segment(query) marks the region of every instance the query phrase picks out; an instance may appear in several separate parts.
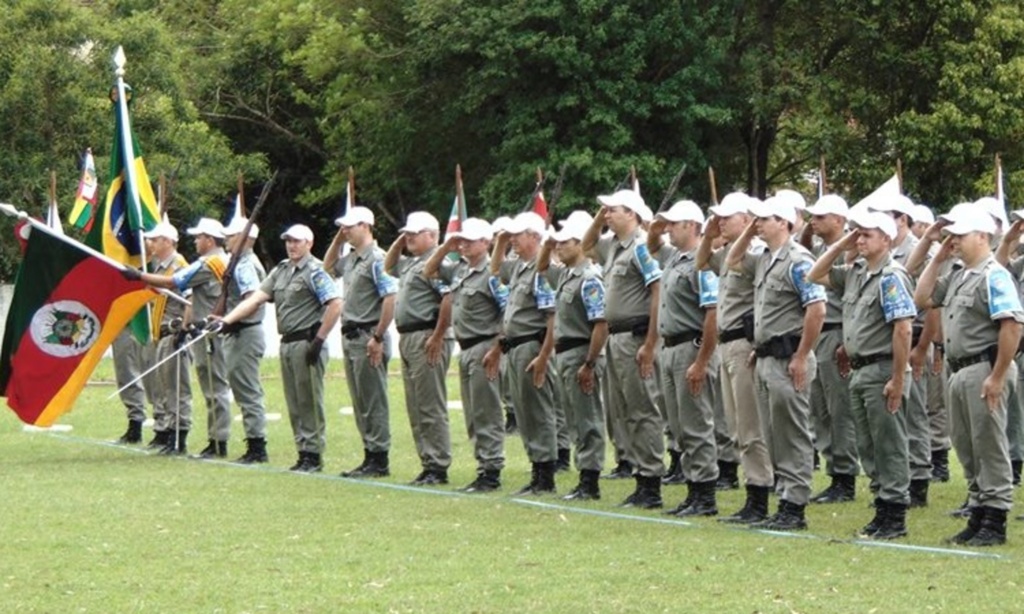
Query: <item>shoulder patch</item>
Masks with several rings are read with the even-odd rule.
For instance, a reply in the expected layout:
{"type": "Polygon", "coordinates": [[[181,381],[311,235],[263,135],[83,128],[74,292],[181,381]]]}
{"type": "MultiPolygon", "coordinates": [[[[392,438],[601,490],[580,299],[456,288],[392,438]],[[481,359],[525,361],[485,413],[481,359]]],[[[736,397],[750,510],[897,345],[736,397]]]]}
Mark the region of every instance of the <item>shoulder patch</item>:
{"type": "Polygon", "coordinates": [[[596,321],[605,319],[605,289],[603,283],[595,277],[588,277],[583,280],[581,287],[581,297],[586,313],[588,321],[596,321]]]}
{"type": "Polygon", "coordinates": [[[546,275],[535,272],[534,279],[534,294],[536,301],[537,308],[541,310],[550,310],[555,308],[555,293],[547,279],[546,275]]]}
{"type": "Polygon", "coordinates": [[[645,243],[637,242],[634,248],[634,256],[638,267],[643,277],[645,286],[661,279],[662,273],[661,268],[656,259],[652,257],[645,243]]]}
{"type": "Polygon", "coordinates": [[[488,286],[495,301],[500,310],[504,311],[508,303],[510,292],[509,288],[504,284],[498,276],[491,275],[488,280],[488,286]]]}
{"type": "Polygon", "coordinates": [[[718,275],[710,271],[698,271],[698,279],[699,307],[704,308],[718,305],[717,304],[719,285],[718,275]]]}
{"type": "Polygon", "coordinates": [[[791,281],[793,285],[800,297],[801,303],[804,307],[811,303],[827,300],[826,293],[824,287],[818,284],[811,283],[808,279],[808,274],[812,264],[807,260],[800,260],[791,264],[790,271],[791,281]]]}
{"type": "Polygon", "coordinates": [[[885,272],[881,278],[879,287],[880,299],[886,322],[890,323],[896,320],[916,317],[917,311],[913,301],[912,295],[900,276],[893,272],[885,272]]]}
{"type": "Polygon", "coordinates": [[[1004,268],[1000,266],[988,268],[986,275],[988,297],[989,315],[994,319],[1003,317],[1012,312],[1020,312],[1022,309],[1017,289],[1009,272],[1004,268]]]}
{"type": "Polygon", "coordinates": [[[385,272],[382,259],[375,259],[372,264],[371,271],[374,283],[378,296],[382,297],[397,293],[398,287],[397,279],[385,272]]]}

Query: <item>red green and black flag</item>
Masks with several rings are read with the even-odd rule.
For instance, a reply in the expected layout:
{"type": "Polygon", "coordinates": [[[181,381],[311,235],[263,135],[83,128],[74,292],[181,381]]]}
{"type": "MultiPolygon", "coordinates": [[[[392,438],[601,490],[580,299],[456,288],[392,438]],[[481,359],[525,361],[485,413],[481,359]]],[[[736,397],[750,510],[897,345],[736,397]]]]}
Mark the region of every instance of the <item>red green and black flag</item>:
{"type": "Polygon", "coordinates": [[[33,228],[16,280],[13,298],[7,318],[0,358],[0,395],[6,397],[8,405],[25,423],[48,427],[61,415],[69,411],[101,358],[114,339],[146,302],[156,295],[141,282],[124,280],[117,268],[73,243],[38,228],[33,228]]]}

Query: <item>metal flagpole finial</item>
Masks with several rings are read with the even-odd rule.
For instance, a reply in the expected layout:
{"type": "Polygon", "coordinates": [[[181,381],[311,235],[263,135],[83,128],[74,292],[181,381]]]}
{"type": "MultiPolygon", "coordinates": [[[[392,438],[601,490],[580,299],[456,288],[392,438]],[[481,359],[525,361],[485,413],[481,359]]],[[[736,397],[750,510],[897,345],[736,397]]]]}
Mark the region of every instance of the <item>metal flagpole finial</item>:
{"type": "Polygon", "coordinates": [[[122,46],[119,45],[114,53],[113,60],[115,71],[115,75],[118,77],[123,77],[125,73],[124,67],[126,63],[126,57],[122,46]]]}

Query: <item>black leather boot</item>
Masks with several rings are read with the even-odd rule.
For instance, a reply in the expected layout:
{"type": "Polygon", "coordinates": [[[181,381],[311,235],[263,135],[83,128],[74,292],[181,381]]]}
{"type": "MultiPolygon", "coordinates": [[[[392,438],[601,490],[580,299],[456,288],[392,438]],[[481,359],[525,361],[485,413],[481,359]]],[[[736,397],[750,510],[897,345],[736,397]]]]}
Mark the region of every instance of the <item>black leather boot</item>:
{"type": "Polygon", "coordinates": [[[805,506],[792,503],[784,499],[780,499],[778,511],[772,516],[763,521],[751,524],[751,528],[778,531],[786,531],[805,530],[807,526],[805,519],[805,506]]]}
{"type": "Polygon", "coordinates": [[[883,521],[877,531],[873,533],[872,538],[880,540],[891,540],[906,536],[908,533],[906,526],[906,516],[908,505],[899,503],[883,502],[885,512],[883,521]]]}
{"type": "Polygon", "coordinates": [[[322,471],[323,466],[321,453],[307,452],[305,457],[305,461],[301,468],[297,471],[305,473],[318,473],[322,471]]]}
{"type": "Polygon", "coordinates": [[[531,463],[531,477],[530,482],[515,493],[515,496],[527,496],[535,494],[539,478],[539,463],[531,463]]]}
{"type": "Polygon", "coordinates": [[[288,471],[299,472],[303,471],[308,462],[307,458],[309,453],[302,451],[298,452],[298,457],[296,463],[292,465],[288,471]]]}
{"type": "Polygon", "coordinates": [[[562,498],[567,501],[576,500],[600,500],[599,476],[599,472],[595,470],[581,470],[578,485],[569,493],[562,498]]]}
{"type": "Polygon", "coordinates": [[[470,493],[482,493],[495,491],[501,487],[500,476],[500,470],[484,470],[479,472],[476,479],[467,486],[460,489],[461,492],[470,493]]]}
{"type": "Polygon", "coordinates": [[[734,490],[739,489],[738,468],[738,463],[725,461],[718,461],[719,471],[719,477],[715,486],[716,490],[734,490]]]}
{"type": "Polygon", "coordinates": [[[875,534],[882,526],[885,521],[886,515],[888,508],[885,503],[880,498],[876,498],[873,503],[875,514],[871,521],[858,532],[857,536],[861,538],[872,538],[875,534]]]}
{"type": "Polygon", "coordinates": [[[247,448],[246,453],[241,457],[234,461],[241,464],[249,464],[264,463],[268,462],[268,455],[266,451],[266,440],[263,438],[248,438],[246,441],[247,448]]]}
{"type": "Polygon", "coordinates": [[[704,517],[717,515],[718,511],[716,503],[716,481],[706,481],[708,482],[691,483],[691,489],[696,491],[692,501],[690,505],[684,509],[679,511],[674,515],[678,517],[705,516],[704,517]]]}
{"type": "Polygon", "coordinates": [[[565,471],[569,471],[571,468],[571,450],[566,448],[559,448],[557,452],[556,471],[560,472],[565,471]]]}
{"type": "Polygon", "coordinates": [[[982,513],[981,528],[965,544],[969,546],[980,547],[1006,544],[1006,532],[1007,510],[999,509],[991,507],[981,507],[982,513]]]}
{"type": "Polygon", "coordinates": [[[207,447],[192,457],[199,459],[225,458],[227,454],[227,442],[217,441],[209,438],[207,447]]]}
{"type": "Polygon", "coordinates": [[[366,468],[370,461],[371,453],[369,450],[364,449],[364,456],[361,464],[351,470],[342,472],[340,477],[362,477],[362,473],[366,468]]]}
{"type": "Polygon", "coordinates": [[[161,450],[166,444],[171,431],[163,430],[154,430],[154,435],[151,441],[147,445],[147,449],[154,450],[161,450]]]}
{"type": "Polygon", "coordinates": [[[117,440],[117,443],[122,444],[136,444],[141,442],[142,436],[142,422],[139,421],[129,420],[126,432],[117,440]]]}
{"type": "Polygon", "coordinates": [[[826,504],[847,502],[855,500],[856,478],[852,475],[837,474],[831,476],[831,483],[827,488],[811,498],[812,503],[826,504]]]}
{"type": "Polygon", "coordinates": [[[745,504],[739,511],[730,516],[720,518],[719,522],[734,524],[751,524],[765,520],[768,516],[768,500],[771,487],[747,485],[746,488],[747,494],[745,504]]]}
{"type": "Polygon", "coordinates": [[[966,545],[981,530],[985,512],[985,508],[977,506],[966,508],[969,510],[967,524],[963,530],[946,540],[949,543],[960,545],[966,545]]]}
{"type": "Polygon", "coordinates": [[[926,507],[928,503],[928,492],[930,483],[930,479],[912,479],[910,483],[909,493],[910,497],[910,508],[926,507]]]}
{"type": "Polygon", "coordinates": [[[632,500],[628,499],[623,504],[624,507],[636,507],[642,509],[655,509],[663,507],[663,501],[661,495],[661,480],[660,476],[642,476],[636,475],[637,489],[631,497],[632,500]]]}
{"type": "Polygon", "coordinates": [[[681,460],[681,451],[669,450],[670,462],[665,474],[662,479],[662,483],[666,485],[682,484],[687,483],[682,471],[681,460]]]}
{"type": "Polygon", "coordinates": [[[169,456],[177,456],[187,454],[187,444],[188,430],[180,430],[176,431],[168,431],[167,440],[164,446],[159,450],[158,455],[169,456]]]}
{"type": "Polygon", "coordinates": [[[948,450],[933,450],[931,455],[932,469],[932,481],[943,482],[948,482],[950,478],[949,465],[949,459],[948,450]]]}
{"type": "Polygon", "coordinates": [[[687,497],[675,507],[665,511],[665,515],[675,515],[687,508],[692,504],[696,495],[696,487],[695,483],[687,482],[687,497]]]}

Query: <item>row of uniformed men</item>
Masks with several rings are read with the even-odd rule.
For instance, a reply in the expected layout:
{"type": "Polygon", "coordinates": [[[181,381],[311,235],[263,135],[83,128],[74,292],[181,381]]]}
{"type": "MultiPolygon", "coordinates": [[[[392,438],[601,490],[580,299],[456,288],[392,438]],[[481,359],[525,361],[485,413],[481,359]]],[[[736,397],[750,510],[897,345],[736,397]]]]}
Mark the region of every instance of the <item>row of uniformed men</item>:
{"type": "MultiPolygon", "coordinates": [[[[851,500],[858,456],[877,494],[875,518],[861,532],[882,539],[903,535],[911,480],[904,387],[909,397],[912,379],[903,375],[911,353],[898,350],[913,334],[912,282],[893,257],[907,248],[913,204],[903,198],[850,222],[856,230],[842,238],[847,209],[840,199],[829,196],[811,208],[812,224],[804,239],[817,233],[825,264],[812,270],[813,257],[793,239],[802,219],[794,203],[781,195],[763,202],[736,193],[723,200],[702,239],[703,214],[694,203],[682,202],[655,217],[633,191],[604,196],[596,218],[576,212],[547,241],[544,220],[524,213],[509,222],[490,251],[493,229],[484,220],[469,220],[438,249],[438,223],[430,214],[414,213],[386,255],[373,241],[373,213],[357,206],[337,221],[341,229],[321,265],[310,255],[312,232],[298,225],[283,234],[290,256],[223,318],[231,334],[262,319],[254,311],[267,299],[277,302],[286,397],[299,454],[294,470],[315,471],[322,467],[324,339],[342,310],[327,269],[346,279],[342,330],[346,373],[365,450],[364,462],[346,476],[387,476],[389,442],[386,389],[387,329],[393,316],[398,326],[409,416],[423,469],[415,484],[446,483],[450,459],[444,375],[452,345],[449,324],[461,346],[460,377],[467,427],[475,443],[479,475],[466,491],[497,489],[503,462],[502,415],[496,380],[502,355],[533,475],[521,494],[553,491],[555,465],[574,431],[580,482],[567,498],[596,498],[604,446],[603,395],[617,458],[633,467],[638,486],[625,504],[660,508],[665,419],[690,493],[672,514],[715,515],[714,489],[731,446],[716,443],[714,409],[720,368],[722,401],[748,484],[745,508],[725,520],[781,529],[804,528],[811,469],[810,383],[818,382],[820,420],[816,431],[834,483],[818,500],[851,500]],[[768,516],[767,495],[774,486],[782,496],[778,513],[768,516]],[[828,268],[844,251],[858,251],[861,260],[828,268]],[[854,376],[821,377],[826,371],[838,374],[847,361],[854,376]],[[445,258],[453,250],[462,256],[458,265],[445,258]],[[768,247],[750,248],[756,233],[768,247]],[[508,241],[517,258],[504,259],[508,241]],[[354,250],[341,257],[343,240],[354,250]]],[[[982,510],[994,507],[969,474],[973,532],[981,531],[982,510]]],[[[200,286],[194,265],[168,282],[180,288],[200,286]]],[[[262,434],[247,428],[247,441],[264,442],[262,434]]],[[[214,431],[205,454],[219,453],[214,431]]]]}

